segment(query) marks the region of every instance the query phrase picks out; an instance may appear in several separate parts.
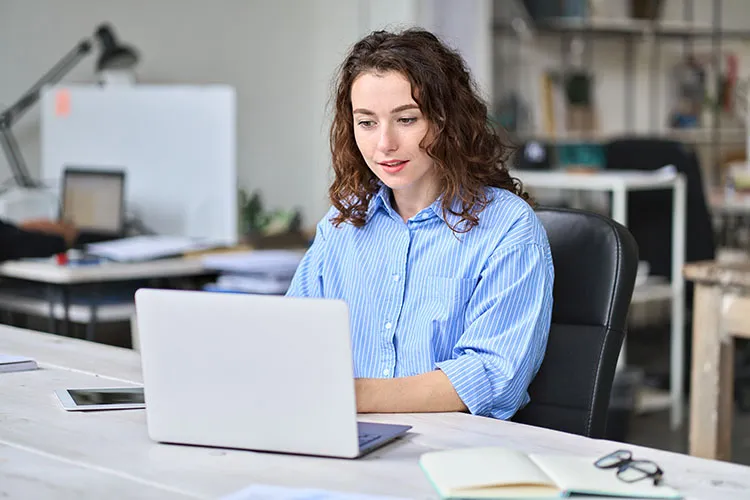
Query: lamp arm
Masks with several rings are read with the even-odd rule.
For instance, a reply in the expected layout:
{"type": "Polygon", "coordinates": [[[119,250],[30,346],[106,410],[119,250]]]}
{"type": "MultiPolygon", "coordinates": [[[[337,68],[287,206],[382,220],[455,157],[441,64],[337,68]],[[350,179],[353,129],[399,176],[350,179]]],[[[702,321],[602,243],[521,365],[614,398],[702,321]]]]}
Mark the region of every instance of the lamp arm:
{"type": "Polygon", "coordinates": [[[0,147],[5,155],[17,184],[22,187],[31,188],[40,186],[29,173],[18,144],[11,130],[13,124],[17,122],[26,111],[39,100],[41,90],[44,86],[56,83],[91,51],[91,42],[85,39],[64,56],[12,105],[0,114],[0,147]]]}
{"type": "Polygon", "coordinates": [[[82,59],[91,51],[91,43],[88,39],[84,39],[64,56],[28,90],[24,93],[20,99],[0,114],[0,128],[5,128],[9,129],[29,108],[39,100],[40,92],[44,86],[56,83],[64,76],[82,59]]]}
{"type": "Polygon", "coordinates": [[[39,185],[33,179],[29,173],[17,142],[12,133],[11,129],[0,122],[0,146],[4,152],[9,165],[17,184],[22,187],[29,188],[37,187],[39,185]]]}

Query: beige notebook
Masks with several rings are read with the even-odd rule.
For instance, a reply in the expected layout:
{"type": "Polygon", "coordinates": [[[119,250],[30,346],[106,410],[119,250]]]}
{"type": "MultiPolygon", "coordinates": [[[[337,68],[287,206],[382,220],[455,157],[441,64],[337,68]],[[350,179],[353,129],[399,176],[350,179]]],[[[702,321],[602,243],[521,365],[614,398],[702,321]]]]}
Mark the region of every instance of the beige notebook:
{"type": "Polygon", "coordinates": [[[424,453],[420,459],[420,465],[440,496],[445,499],[458,498],[466,499],[511,498],[537,499],[573,496],[608,496],[633,498],[674,499],[683,498],[675,489],[663,485],[654,486],[652,481],[645,479],[631,484],[617,478],[615,469],[600,469],[594,466],[594,461],[599,457],[585,458],[568,455],[527,455],[518,451],[496,447],[468,448],[424,453]]]}

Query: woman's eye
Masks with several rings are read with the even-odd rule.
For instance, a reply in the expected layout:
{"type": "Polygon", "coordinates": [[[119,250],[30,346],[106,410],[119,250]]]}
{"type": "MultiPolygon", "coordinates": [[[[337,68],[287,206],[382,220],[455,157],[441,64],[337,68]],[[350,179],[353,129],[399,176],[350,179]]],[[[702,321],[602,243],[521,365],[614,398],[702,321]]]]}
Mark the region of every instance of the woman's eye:
{"type": "Polygon", "coordinates": [[[369,128],[373,126],[374,124],[374,122],[370,120],[362,120],[358,122],[358,125],[364,128],[369,128]]]}
{"type": "Polygon", "coordinates": [[[403,124],[411,124],[417,121],[417,118],[415,117],[403,117],[398,119],[398,121],[403,124]]]}

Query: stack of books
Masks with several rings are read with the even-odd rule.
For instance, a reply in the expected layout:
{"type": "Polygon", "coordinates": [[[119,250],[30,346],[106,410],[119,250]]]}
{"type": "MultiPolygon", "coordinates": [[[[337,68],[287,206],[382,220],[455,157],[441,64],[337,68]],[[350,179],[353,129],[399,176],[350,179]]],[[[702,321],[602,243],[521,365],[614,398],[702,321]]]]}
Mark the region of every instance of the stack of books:
{"type": "Polygon", "coordinates": [[[303,250],[254,250],[225,254],[216,254],[208,255],[203,258],[203,266],[207,269],[221,272],[216,282],[207,285],[203,288],[208,291],[282,295],[287,291],[296,270],[304,254],[303,250]]]}

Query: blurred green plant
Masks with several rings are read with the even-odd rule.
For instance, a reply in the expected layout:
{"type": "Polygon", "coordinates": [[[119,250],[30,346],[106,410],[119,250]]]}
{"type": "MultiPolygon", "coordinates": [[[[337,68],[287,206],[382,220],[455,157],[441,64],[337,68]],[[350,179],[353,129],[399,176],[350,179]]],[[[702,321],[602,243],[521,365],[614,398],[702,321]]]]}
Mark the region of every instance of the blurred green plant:
{"type": "Polygon", "coordinates": [[[299,231],[301,227],[301,215],[299,210],[281,210],[267,211],[263,208],[263,204],[260,193],[256,191],[250,194],[240,187],[238,194],[239,214],[239,231],[241,235],[251,235],[264,236],[299,231]]]}

